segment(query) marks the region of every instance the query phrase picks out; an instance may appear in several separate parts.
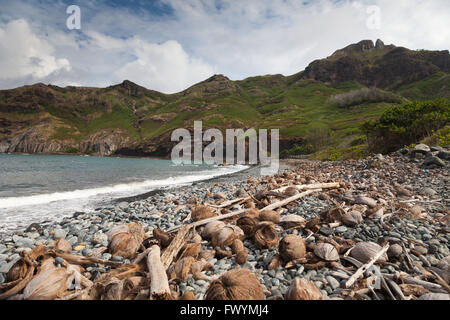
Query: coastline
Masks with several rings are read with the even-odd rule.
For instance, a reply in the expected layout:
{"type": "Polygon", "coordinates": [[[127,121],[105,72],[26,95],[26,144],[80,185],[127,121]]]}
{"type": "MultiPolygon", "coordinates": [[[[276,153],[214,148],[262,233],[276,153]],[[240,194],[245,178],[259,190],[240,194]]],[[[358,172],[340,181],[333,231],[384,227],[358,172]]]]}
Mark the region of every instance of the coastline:
{"type": "MultiPolygon", "coordinates": [[[[10,235],[0,235],[0,284],[7,281],[8,272],[21,258],[22,252],[29,252],[42,245],[49,249],[58,248],[64,242],[69,254],[94,262],[85,262],[83,275],[95,283],[119,266],[126,268],[133,266],[132,257],[114,254],[108,232],[121,225],[139,224],[144,228],[143,247],[148,248],[155,244],[154,229],[165,231],[194,222],[190,213],[199,205],[217,205],[237,198],[246,193],[260,199],[260,191],[273,190],[283,186],[338,182],[339,189],[323,189],[286,204],[276,210],[282,219],[296,217],[296,221],[315,222],[315,226],[307,227],[303,224],[293,228],[280,223],[274,224],[273,232],[277,233],[277,244],[260,248],[250,236],[241,241],[247,251],[246,260],[240,262],[227,245],[222,250],[202,237],[203,226],[195,228],[195,234],[202,238],[188,241],[190,245],[196,245],[203,254],[209,267],[198,274],[189,273],[185,276],[177,276],[179,295],[191,292],[199,300],[205,299],[207,290],[213,278],[233,270],[247,269],[256,277],[267,300],[280,300],[285,297],[294,280],[299,277],[311,282],[316,288],[321,300],[345,300],[350,291],[345,288],[345,281],[358,269],[339,255],[339,264],[327,264],[314,256],[315,247],[323,242],[335,243],[341,256],[354,245],[369,242],[384,245],[381,241],[387,241],[392,246],[402,243],[405,247],[400,255],[411,260],[411,266],[390,254],[388,264],[376,264],[380,272],[391,279],[401,272],[413,277],[420,275],[419,269],[433,266],[437,271],[450,257],[450,228],[448,221],[448,164],[442,168],[422,169],[420,160],[397,155],[382,157],[378,156],[358,161],[325,162],[304,160],[281,162],[279,174],[274,177],[260,177],[258,165],[235,173],[196,182],[190,185],[158,190],[131,198],[117,199],[91,213],[79,212],[56,223],[41,225],[10,235]],[[308,258],[290,266],[271,267],[279,253],[278,241],[289,235],[296,235],[305,242],[308,258]],[[336,209],[336,202],[347,212],[359,212],[361,220],[354,224],[336,223],[328,220],[326,213],[336,209]]],[[[377,289],[377,299],[368,291],[355,296],[358,300],[388,300],[389,296],[377,289]]],[[[237,203],[217,211],[221,214],[237,212],[256,200],[248,200],[244,203],[237,203]]],[[[263,201],[279,202],[286,198],[283,194],[273,193],[263,201]]],[[[64,257],[57,254],[56,268],[63,268],[64,257]]],[[[132,299],[148,299],[148,293],[134,295],[132,299]]],[[[439,294],[445,289],[434,283],[436,290],[439,294]]],[[[226,223],[235,224],[235,219],[228,219],[226,223]]]]}

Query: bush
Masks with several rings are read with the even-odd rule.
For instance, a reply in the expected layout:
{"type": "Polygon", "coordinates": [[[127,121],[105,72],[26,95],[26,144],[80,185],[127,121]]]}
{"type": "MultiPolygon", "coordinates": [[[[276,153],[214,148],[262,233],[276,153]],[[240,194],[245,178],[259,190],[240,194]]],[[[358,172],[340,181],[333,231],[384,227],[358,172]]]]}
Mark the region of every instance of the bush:
{"type": "Polygon", "coordinates": [[[305,155],[309,154],[313,152],[312,146],[308,144],[305,145],[297,146],[287,150],[283,150],[280,154],[281,159],[282,158],[285,158],[290,156],[299,155],[305,155]]]}
{"type": "Polygon", "coordinates": [[[80,153],[80,150],[76,148],[72,147],[65,149],[61,152],[66,153],[73,154],[80,153]]]}
{"type": "Polygon", "coordinates": [[[426,137],[433,135],[435,131],[444,127],[450,123],[450,99],[444,98],[422,102],[414,102],[392,107],[385,111],[378,121],[370,121],[363,124],[362,130],[367,136],[370,151],[386,153],[394,151],[406,145],[416,143],[426,137]]]}
{"type": "Polygon", "coordinates": [[[335,95],[328,99],[327,103],[333,106],[341,108],[345,108],[366,103],[390,102],[391,103],[401,103],[402,99],[398,96],[392,93],[387,92],[379,90],[375,88],[361,88],[363,89],[354,90],[346,93],[335,95]]]}

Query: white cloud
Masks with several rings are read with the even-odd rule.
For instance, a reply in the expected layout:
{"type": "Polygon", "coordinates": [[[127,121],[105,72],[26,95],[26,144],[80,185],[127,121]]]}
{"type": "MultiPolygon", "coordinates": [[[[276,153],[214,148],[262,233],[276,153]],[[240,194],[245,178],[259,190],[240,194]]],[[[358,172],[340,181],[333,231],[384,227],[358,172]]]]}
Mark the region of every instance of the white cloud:
{"type": "Polygon", "coordinates": [[[203,80],[213,75],[214,71],[212,67],[198,59],[193,58],[188,55],[177,41],[171,40],[165,42],[161,44],[154,43],[150,43],[137,36],[131,38],[125,39],[116,38],[93,32],[88,34],[91,38],[89,44],[99,50],[113,51],[115,55],[125,54],[134,56],[132,60],[114,71],[114,78],[117,82],[127,79],[149,88],[167,93],[173,93],[181,91],[193,84],[203,80]]]}
{"type": "Polygon", "coordinates": [[[0,74],[0,79],[5,80],[24,77],[31,77],[36,80],[39,80],[61,70],[69,71],[71,67],[69,61],[64,58],[57,58],[54,54],[54,48],[44,39],[35,34],[25,20],[19,19],[10,22],[0,29],[0,69],[2,70],[0,74]]]}
{"type": "Polygon", "coordinates": [[[51,5],[44,0],[37,5],[33,0],[17,0],[1,8],[0,21],[9,21],[8,17],[21,17],[34,27],[30,30],[20,32],[38,40],[31,41],[26,37],[18,38],[5,25],[0,36],[10,43],[10,48],[6,48],[5,41],[0,42],[0,56],[7,55],[8,62],[0,61],[1,68],[0,87],[19,85],[39,77],[46,81],[61,85],[71,83],[96,86],[105,86],[120,82],[126,78],[149,88],[166,92],[180,91],[214,73],[221,73],[233,79],[242,79],[250,76],[279,73],[290,75],[303,70],[311,61],[328,56],[338,49],[364,39],[381,39],[386,43],[415,49],[448,50],[450,46],[450,2],[446,0],[427,1],[423,0],[319,0],[311,1],[289,0],[159,0],[172,9],[172,14],[161,16],[149,11],[110,7],[107,2],[78,1],[82,11],[82,32],[70,32],[65,29],[65,6],[61,1],[51,5]],[[367,28],[367,6],[378,5],[381,10],[381,29],[373,30],[367,28]],[[34,59],[30,59],[29,46],[40,53],[42,65],[33,66],[34,59]],[[3,80],[5,75],[18,77],[16,81],[3,80]],[[67,71],[64,61],[70,61],[71,71],[67,71]]]}

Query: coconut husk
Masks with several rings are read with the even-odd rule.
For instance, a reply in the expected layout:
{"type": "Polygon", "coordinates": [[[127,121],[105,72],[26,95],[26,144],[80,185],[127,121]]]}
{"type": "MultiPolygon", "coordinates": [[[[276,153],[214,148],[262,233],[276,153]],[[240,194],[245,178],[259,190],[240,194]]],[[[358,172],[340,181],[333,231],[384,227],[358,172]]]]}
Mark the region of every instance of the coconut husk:
{"type": "Polygon", "coordinates": [[[191,271],[191,267],[195,260],[193,257],[186,257],[182,259],[181,259],[169,268],[168,273],[170,279],[175,279],[175,278],[183,280],[185,280],[190,272],[191,271]]]}
{"type": "Polygon", "coordinates": [[[296,235],[291,234],[286,236],[280,241],[278,250],[281,258],[286,262],[298,259],[304,258],[306,253],[305,241],[300,237],[296,235]]]}
{"type": "Polygon", "coordinates": [[[345,215],[345,211],[340,207],[336,207],[329,210],[325,211],[321,213],[321,219],[326,222],[329,223],[340,222],[342,221],[342,217],[345,215]]]}
{"type": "Polygon", "coordinates": [[[205,300],[264,300],[265,297],[262,286],[256,276],[248,269],[237,269],[235,270],[231,270],[227,272],[218,279],[213,281],[208,288],[205,294],[205,300]]]}
{"type": "Polygon", "coordinates": [[[125,281],[114,278],[112,280],[108,282],[104,288],[104,293],[102,296],[102,300],[123,300],[124,282],[125,281]]]}
{"type": "Polygon", "coordinates": [[[212,211],[211,208],[203,205],[199,205],[194,208],[191,213],[191,217],[193,221],[198,221],[213,217],[217,216],[217,214],[212,211]]]}
{"type": "Polygon", "coordinates": [[[68,279],[70,275],[65,268],[52,268],[54,269],[49,269],[42,272],[37,275],[28,283],[23,292],[25,300],[52,300],[63,294],[68,288],[68,279]]]}
{"type": "Polygon", "coordinates": [[[355,203],[357,204],[361,204],[369,206],[371,208],[373,208],[377,206],[377,201],[369,197],[363,196],[359,196],[355,199],[355,203]]]}
{"type": "Polygon", "coordinates": [[[200,243],[192,243],[188,244],[185,244],[181,250],[181,252],[180,259],[190,256],[194,258],[197,258],[199,254],[202,247],[202,244],[200,243]]]}
{"type": "MultiPolygon", "coordinates": [[[[359,242],[353,248],[350,252],[350,256],[354,258],[363,263],[369,262],[381,249],[382,251],[382,247],[376,243],[372,242],[359,242]]],[[[388,261],[388,257],[386,253],[379,258],[376,262],[380,263],[381,262],[386,262],[388,261]]]]}
{"type": "Polygon", "coordinates": [[[248,216],[242,216],[244,217],[240,217],[236,222],[237,225],[242,229],[244,233],[247,237],[251,237],[254,236],[255,231],[258,224],[258,221],[255,219],[248,216]]]}
{"type": "Polygon", "coordinates": [[[231,250],[228,250],[217,248],[216,253],[216,258],[219,259],[228,258],[232,256],[233,254],[231,250]]]}
{"type": "Polygon", "coordinates": [[[260,211],[258,209],[254,208],[255,209],[251,209],[246,211],[244,216],[255,219],[259,219],[260,211]]]}
{"type": "Polygon", "coordinates": [[[358,211],[349,211],[342,216],[341,220],[344,225],[351,227],[361,224],[363,222],[363,218],[361,213],[358,211]]]}
{"type": "Polygon", "coordinates": [[[180,298],[180,300],[197,300],[195,293],[191,291],[187,292],[183,293],[183,294],[180,298]]]}
{"type": "Polygon", "coordinates": [[[283,228],[284,229],[297,228],[301,227],[305,227],[306,223],[306,220],[302,217],[297,215],[291,214],[281,217],[281,219],[279,223],[283,228]]]}
{"type": "MultiPolygon", "coordinates": [[[[22,259],[18,260],[10,269],[7,274],[6,278],[7,282],[10,282],[15,281],[19,279],[23,279],[26,275],[27,274],[29,269],[29,266],[25,261],[23,257],[22,259]]],[[[41,257],[46,253],[46,247],[43,245],[39,245],[34,248],[28,255],[28,257],[32,260],[36,260],[41,257]]]]}
{"type": "Polygon", "coordinates": [[[199,233],[198,233],[194,231],[193,230],[192,235],[190,239],[190,242],[195,243],[201,243],[203,240],[199,233]]]}
{"type": "Polygon", "coordinates": [[[117,234],[122,233],[126,233],[129,231],[129,227],[128,224],[120,224],[122,225],[115,226],[109,230],[106,234],[108,238],[108,242],[109,241],[117,234]]]}
{"type": "Polygon", "coordinates": [[[405,296],[409,296],[412,295],[418,297],[429,292],[429,290],[428,290],[422,286],[413,284],[400,284],[399,286],[405,296]]]}
{"type": "Polygon", "coordinates": [[[235,259],[237,264],[242,265],[246,263],[247,261],[248,255],[248,251],[245,247],[243,243],[240,239],[235,239],[232,244],[231,249],[232,247],[232,252],[236,254],[236,259],[235,259]]]}
{"type": "Polygon", "coordinates": [[[174,236],[169,234],[166,232],[158,228],[153,230],[153,237],[158,241],[159,245],[161,248],[165,248],[170,245],[171,241],[172,241],[174,236]]]}
{"type": "Polygon", "coordinates": [[[403,252],[403,251],[402,247],[398,244],[391,244],[387,252],[387,256],[390,258],[395,258],[393,259],[400,257],[403,252]]]}
{"type": "Polygon", "coordinates": [[[132,234],[126,233],[121,233],[114,236],[109,245],[109,249],[110,253],[114,256],[120,256],[127,259],[131,259],[134,258],[137,252],[140,247],[141,242],[135,238],[132,234]]]}
{"type": "Polygon", "coordinates": [[[216,253],[215,250],[203,250],[199,253],[198,258],[201,259],[209,260],[214,258],[216,253]]]}
{"type": "Polygon", "coordinates": [[[207,224],[203,230],[201,235],[203,239],[207,240],[211,240],[214,234],[221,230],[226,224],[222,221],[212,221],[207,224]]]}
{"type": "Polygon", "coordinates": [[[111,233],[112,237],[109,246],[109,252],[114,256],[120,256],[126,259],[131,259],[135,257],[145,236],[145,231],[141,224],[136,223],[132,222],[126,226],[128,227],[127,232],[118,232],[125,229],[124,228],[116,229],[115,233],[111,233]]]}
{"type": "Polygon", "coordinates": [[[267,211],[262,211],[259,216],[259,220],[262,221],[268,221],[277,224],[279,223],[281,218],[280,214],[277,211],[271,210],[267,211]]]}
{"type": "Polygon", "coordinates": [[[283,193],[286,197],[290,197],[295,196],[299,192],[297,188],[293,187],[289,187],[285,189],[283,193]]]}
{"type": "Polygon", "coordinates": [[[244,203],[244,208],[247,209],[252,209],[256,208],[256,206],[254,202],[252,201],[248,201],[244,203]]]}
{"type": "Polygon", "coordinates": [[[306,223],[305,228],[310,230],[314,232],[314,233],[318,231],[319,231],[320,227],[320,223],[321,223],[320,217],[316,217],[312,219],[311,219],[306,223]]]}
{"type": "Polygon", "coordinates": [[[72,251],[72,246],[68,241],[63,238],[59,238],[55,244],[54,248],[57,250],[68,253],[72,251]]]}
{"type": "Polygon", "coordinates": [[[323,298],[322,294],[318,288],[314,284],[314,283],[304,278],[296,278],[288,289],[285,296],[285,300],[322,300],[323,298]]]}
{"type": "Polygon", "coordinates": [[[272,259],[267,268],[269,270],[273,270],[278,268],[282,266],[282,261],[279,255],[277,255],[272,259]]]}
{"type": "Polygon", "coordinates": [[[254,241],[258,248],[261,249],[266,248],[270,248],[277,245],[279,241],[279,237],[276,231],[275,226],[272,222],[261,222],[256,228],[255,234],[254,237],[254,241]]]}
{"type": "Polygon", "coordinates": [[[218,246],[219,247],[223,249],[223,248],[231,246],[231,245],[235,239],[242,239],[246,236],[245,235],[242,229],[237,226],[233,225],[227,225],[221,229],[213,235],[211,241],[214,247],[218,246]]]}
{"type": "Polygon", "coordinates": [[[316,246],[314,250],[314,254],[321,259],[325,261],[338,261],[339,259],[339,254],[336,248],[332,244],[326,243],[321,243],[316,246]]]}

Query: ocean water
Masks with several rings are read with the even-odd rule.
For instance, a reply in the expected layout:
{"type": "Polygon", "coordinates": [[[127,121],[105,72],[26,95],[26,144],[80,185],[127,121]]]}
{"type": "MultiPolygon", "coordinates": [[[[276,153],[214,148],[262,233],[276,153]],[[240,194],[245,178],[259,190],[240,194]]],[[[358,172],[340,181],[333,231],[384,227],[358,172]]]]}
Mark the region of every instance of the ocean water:
{"type": "Polygon", "coordinates": [[[78,211],[89,212],[113,199],[141,194],[159,188],[189,184],[193,182],[236,172],[245,169],[245,166],[234,166],[224,167],[201,165],[176,166],[169,160],[164,160],[144,158],[123,158],[80,156],[48,155],[18,155],[0,154],[0,233],[26,227],[32,223],[48,220],[57,220],[74,213],[78,211]]]}

